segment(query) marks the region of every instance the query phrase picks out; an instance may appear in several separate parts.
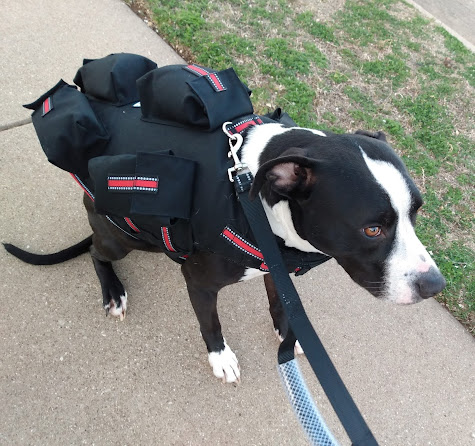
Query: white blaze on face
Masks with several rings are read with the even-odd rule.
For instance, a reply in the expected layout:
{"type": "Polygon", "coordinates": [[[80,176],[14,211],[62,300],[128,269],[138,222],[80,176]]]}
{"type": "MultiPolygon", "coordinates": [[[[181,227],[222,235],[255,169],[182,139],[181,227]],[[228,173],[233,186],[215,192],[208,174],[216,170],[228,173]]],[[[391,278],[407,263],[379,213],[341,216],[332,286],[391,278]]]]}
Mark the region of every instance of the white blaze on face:
{"type": "Polygon", "coordinates": [[[431,257],[416,235],[410,219],[410,212],[412,199],[409,187],[401,173],[395,166],[388,162],[369,158],[360,146],[361,152],[368,167],[376,180],[389,197],[392,206],[397,215],[397,223],[395,237],[392,249],[386,261],[385,286],[385,298],[400,304],[409,304],[417,302],[420,298],[415,289],[414,282],[418,275],[428,271],[431,267],[438,269],[431,257]]]}

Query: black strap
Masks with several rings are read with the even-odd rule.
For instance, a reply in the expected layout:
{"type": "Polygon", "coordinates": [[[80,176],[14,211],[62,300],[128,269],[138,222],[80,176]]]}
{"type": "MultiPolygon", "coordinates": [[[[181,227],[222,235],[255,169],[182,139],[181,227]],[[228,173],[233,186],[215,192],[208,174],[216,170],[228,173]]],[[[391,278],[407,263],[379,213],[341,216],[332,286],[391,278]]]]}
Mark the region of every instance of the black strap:
{"type": "Polygon", "coordinates": [[[338,373],[318,336],[314,330],[306,314],[297,292],[289,275],[276,241],[275,236],[272,232],[260,199],[249,200],[249,191],[253,178],[251,173],[247,172],[234,176],[234,182],[238,197],[257,243],[263,254],[271,274],[288,319],[290,328],[288,335],[282,344],[282,348],[279,352],[279,363],[285,363],[293,358],[293,346],[297,337],[313,370],[354,446],[379,446],[338,373]]]}

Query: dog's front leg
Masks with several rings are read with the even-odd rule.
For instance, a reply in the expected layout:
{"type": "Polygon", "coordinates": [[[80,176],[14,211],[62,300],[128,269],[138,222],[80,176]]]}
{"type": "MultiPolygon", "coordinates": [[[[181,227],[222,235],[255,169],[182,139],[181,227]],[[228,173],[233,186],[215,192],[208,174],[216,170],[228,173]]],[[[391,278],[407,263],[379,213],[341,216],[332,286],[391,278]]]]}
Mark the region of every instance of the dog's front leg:
{"type": "Polygon", "coordinates": [[[90,225],[93,230],[92,245],[90,251],[94,266],[101,285],[103,300],[103,306],[107,313],[124,320],[127,306],[127,294],[121,282],[114,271],[111,262],[124,258],[130,252],[135,248],[140,249],[141,247],[138,242],[133,246],[129,246],[130,240],[117,229],[102,215],[96,213],[93,203],[85,193],[83,203],[87,211],[90,225]]]}
{"type": "Polygon", "coordinates": [[[212,254],[204,253],[198,253],[188,258],[182,268],[182,272],[185,278],[191,302],[199,323],[202,336],[207,346],[209,362],[215,376],[228,383],[239,382],[240,378],[240,372],[237,358],[223,338],[217,310],[217,295],[219,290],[226,285],[237,282],[243,273],[243,268],[212,254]]]}
{"type": "Polygon", "coordinates": [[[223,337],[217,311],[217,292],[213,290],[208,290],[198,289],[188,286],[189,296],[199,322],[201,334],[206,344],[208,352],[208,359],[213,371],[214,375],[227,383],[238,382],[240,378],[240,372],[237,358],[234,353],[226,343],[223,337]]]}
{"type": "Polygon", "coordinates": [[[100,260],[93,256],[92,257],[94,266],[101,285],[103,300],[103,306],[106,311],[106,314],[110,314],[123,320],[125,317],[127,305],[127,294],[121,282],[118,278],[113,269],[111,262],[100,260]]]}
{"type": "MultiPolygon", "coordinates": [[[[269,302],[269,308],[271,316],[273,320],[274,329],[278,338],[281,343],[287,334],[288,328],[288,321],[276,289],[275,284],[270,274],[266,274],[264,277],[264,281],[269,302]]],[[[295,353],[300,354],[304,353],[300,345],[299,341],[296,341],[295,346],[295,353]]]]}

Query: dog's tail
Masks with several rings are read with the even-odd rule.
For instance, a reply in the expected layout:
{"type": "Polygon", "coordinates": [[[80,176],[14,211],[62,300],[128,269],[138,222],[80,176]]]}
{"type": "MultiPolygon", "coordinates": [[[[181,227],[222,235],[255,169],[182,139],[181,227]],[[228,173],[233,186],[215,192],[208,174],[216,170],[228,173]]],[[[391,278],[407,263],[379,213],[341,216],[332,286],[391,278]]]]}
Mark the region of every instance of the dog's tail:
{"type": "Polygon", "coordinates": [[[92,244],[92,235],[91,235],[77,244],[55,253],[49,254],[36,254],[25,251],[12,244],[5,243],[3,244],[7,252],[8,252],[19,259],[29,264],[38,265],[51,265],[61,263],[76,257],[87,252],[92,244]]]}

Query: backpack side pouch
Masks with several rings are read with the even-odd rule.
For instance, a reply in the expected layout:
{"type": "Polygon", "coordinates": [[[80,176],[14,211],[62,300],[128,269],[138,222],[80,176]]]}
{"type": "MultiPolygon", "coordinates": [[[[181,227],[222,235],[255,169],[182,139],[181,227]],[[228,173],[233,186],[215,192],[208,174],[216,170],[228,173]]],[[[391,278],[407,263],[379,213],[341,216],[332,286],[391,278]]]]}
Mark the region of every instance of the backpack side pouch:
{"type": "Polygon", "coordinates": [[[194,161],[174,156],[170,151],[151,153],[140,152],[135,155],[126,154],[122,155],[103,156],[92,159],[89,163],[90,176],[94,183],[95,197],[95,208],[98,213],[103,214],[128,217],[153,217],[157,224],[167,226],[177,219],[189,219],[191,213],[193,193],[193,186],[196,163],[194,161]]]}
{"type": "Polygon", "coordinates": [[[62,79],[58,84],[34,102],[23,107],[33,109],[32,120],[40,143],[49,161],[63,170],[86,177],[88,176],[88,160],[102,154],[109,140],[106,130],[93,111],[85,95],[78,91],[75,86],[68,85],[62,79]]]}

